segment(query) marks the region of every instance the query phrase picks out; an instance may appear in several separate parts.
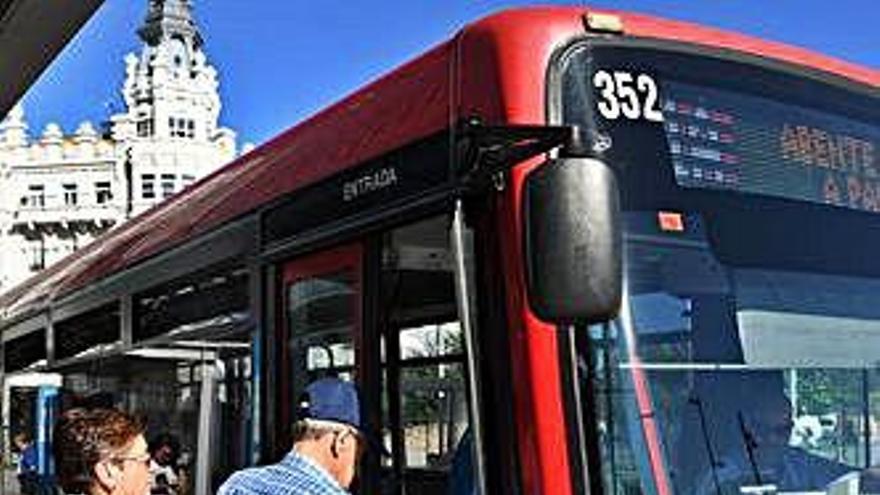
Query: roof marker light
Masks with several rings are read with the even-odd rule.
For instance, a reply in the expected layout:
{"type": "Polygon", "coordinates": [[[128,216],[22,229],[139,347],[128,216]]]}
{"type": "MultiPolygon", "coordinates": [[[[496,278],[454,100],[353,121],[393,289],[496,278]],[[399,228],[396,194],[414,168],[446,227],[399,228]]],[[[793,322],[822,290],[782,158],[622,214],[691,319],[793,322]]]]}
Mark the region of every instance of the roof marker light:
{"type": "Polygon", "coordinates": [[[611,14],[589,12],[584,15],[585,24],[588,30],[601,32],[620,33],[624,33],[624,24],[622,19],[620,16],[611,14]]]}

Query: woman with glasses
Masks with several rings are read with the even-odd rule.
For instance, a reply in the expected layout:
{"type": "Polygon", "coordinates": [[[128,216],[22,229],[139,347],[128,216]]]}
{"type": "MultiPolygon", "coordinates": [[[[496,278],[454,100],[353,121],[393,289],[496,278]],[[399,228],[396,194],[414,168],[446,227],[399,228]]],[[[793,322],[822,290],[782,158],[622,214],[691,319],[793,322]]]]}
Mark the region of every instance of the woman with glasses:
{"type": "Polygon", "coordinates": [[[64,413],[55,425],[53,446],[57,478],[60,486],[67,494],[108,495],[146,495],[150,492],[149,469],[150,457],[142,423],[131,415],[115,409],[73,409],[64,413]]]}

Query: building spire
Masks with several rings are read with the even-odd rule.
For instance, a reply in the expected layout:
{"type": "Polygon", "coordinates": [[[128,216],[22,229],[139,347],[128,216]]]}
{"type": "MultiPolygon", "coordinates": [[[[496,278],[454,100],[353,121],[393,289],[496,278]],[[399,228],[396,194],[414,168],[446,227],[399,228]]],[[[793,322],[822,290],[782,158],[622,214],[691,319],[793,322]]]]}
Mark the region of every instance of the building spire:
{"type": "Polygon", "coordinates": [[[192,41],[192,48],[200,48],[203,43],[202,38],[192,14],[192,0],[150,0],[148,13],[144,24],[137,32],[145,43],[151,46],[156,46],[164,40],[176,37],[192,41]]]}

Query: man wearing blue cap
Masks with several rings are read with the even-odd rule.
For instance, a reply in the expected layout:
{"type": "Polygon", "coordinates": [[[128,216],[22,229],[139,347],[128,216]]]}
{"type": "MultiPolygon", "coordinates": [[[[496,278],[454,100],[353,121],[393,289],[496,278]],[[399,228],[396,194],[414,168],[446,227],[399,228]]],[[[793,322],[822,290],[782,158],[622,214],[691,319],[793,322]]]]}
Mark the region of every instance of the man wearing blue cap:
{"type": "Polygon", "coordinates": [[[246,469],[235,473],[219,488],[218,495],[346,495],[354,477],[359,458],[365,447],[365,437],[361,430],[359,404],[357,392],[353,384],[334,378],[324,378],[310,384],[303,395],[299,407],[298,419],[293,428],[293,448],[280,462],[266,466],[246,469]]]}

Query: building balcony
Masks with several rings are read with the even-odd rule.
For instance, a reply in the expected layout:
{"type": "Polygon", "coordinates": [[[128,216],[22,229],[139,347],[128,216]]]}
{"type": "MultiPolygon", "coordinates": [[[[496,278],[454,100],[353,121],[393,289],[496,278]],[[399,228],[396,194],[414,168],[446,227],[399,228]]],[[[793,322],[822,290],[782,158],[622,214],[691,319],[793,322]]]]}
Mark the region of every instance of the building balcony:
{"type": "Polygon", "coordinates": [[[21,235],[30,240],[35,240],[51,236],[68,239],[84,236],[96,237],[116,224],[119,219],[117,208],[107,207],[105,208],[86,208],[60,211],[58,210],[33,208],[20,210],[15,213],[12,223],[11,233],[21,235]]]}
{"type": "Polygon", "coordinates": [[[13,214],[13,223],[61,223],[70,222],[111,220],[116,221],[120,216],[120,211],[117,206],[111,203],[105,204],[80,205],[72,206],[20,206],[13,214]]]}

